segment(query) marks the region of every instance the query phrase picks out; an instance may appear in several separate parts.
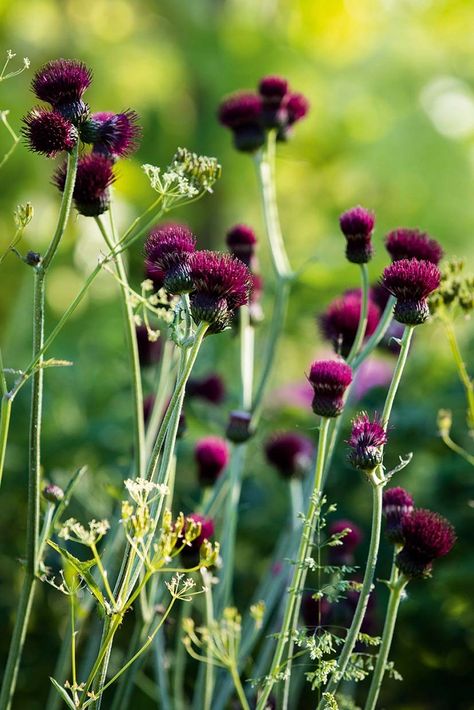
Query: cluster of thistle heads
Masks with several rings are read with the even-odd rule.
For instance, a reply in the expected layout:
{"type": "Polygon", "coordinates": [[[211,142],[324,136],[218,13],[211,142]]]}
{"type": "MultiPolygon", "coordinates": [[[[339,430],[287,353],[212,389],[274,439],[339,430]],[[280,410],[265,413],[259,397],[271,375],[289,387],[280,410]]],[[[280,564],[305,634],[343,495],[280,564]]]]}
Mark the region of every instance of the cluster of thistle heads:
{"type": "MultiPolygon", "coordinates": [[[[130,108],[120,113],[104,112],[93,113],[83,98],[92,81],[92,72],[84,63],[72,60],[59,59],[48,63],[35,74],[32,83],[32,89],[37,99],[49,105],[34,107],[24,118],[23,134],[30,149],[51,159],[62,153],[70,153],[76,148],[79,141],[91,147],[91,151],[82,155],[79,159],[73,195],[76,208],[81,215],[95,217],[107,210],[110,202],[109,188],[115,180],[114,165],[117,159],[131,155],[137,149],[141,131],[138,122],[138,115],[130,108]]],[[[60,191],[64,191],[67,172],[65,163],[55,171],[53,181],[60,191]]]]}

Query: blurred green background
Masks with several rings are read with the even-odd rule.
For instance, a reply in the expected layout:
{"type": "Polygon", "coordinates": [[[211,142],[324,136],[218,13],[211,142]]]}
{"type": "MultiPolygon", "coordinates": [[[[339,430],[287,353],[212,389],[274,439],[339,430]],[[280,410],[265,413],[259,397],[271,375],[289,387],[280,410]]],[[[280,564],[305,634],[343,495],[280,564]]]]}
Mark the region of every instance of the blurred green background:
{"type": "MultiPolygon", "coordinates": [[[[94,83],[87,96],[93,110],[120,110],[131,106],[141,114],[144,136],[136,157],[119,163],[115,210],[119,224],[124,226],[150,202],[152,195],[140,164],[166,165],[178,145],[219,158],[224,173],[212,196],[174,215],[190,224],[202,246],[222,247],[225,231],[238,220],[253,225],[262,239],[260,257],[264,276],[270,270],[251,159],[232,150],[228,133],[216,122],[216,106],[223,95],[239,88],[253,88],[262,74],[281,73],[311,100],[311,113],[296,129],[293,141],[278,148],[278,187],[282,221],[290,258],[296,267],[315,257],[294,288],[285,337],[278,355],[274,387],[301,381],[312,357],[324,351],[314,318],[336,294],[357,283],[358,271],[346,263],[336,218],[341,211],[359,202],[377,212],[376,257],[370,267],[373,282],[387,262],[381,240],[386,230],[399,226],[420,226],[441,241],[448,254],[472,258],[474,251],[473,173],[474,169],[474,57],[472,39],[474,4],[469,0],[154,0],[30,0],[23,2],[0,1],[0,47],[30,58],[32,69],[0,85],[0,109],[10,109],[9,121],[18,132],[22,117],[35,101],[28,88],[33,72],[52,57],[80,58],[94,70],[94,83]]],[[[441,406],[453,409],[455,439],[472,449],[464,424],[464,397],[440,324],[432,323],[420,329],[396,407],[389,455],[392,461],[416,446],[414,461],[395,481],[415,494],[418,505],[439,510],[455,523],[460,540],[451,556],[437,564],[433,580],[413,583],[400,615],[399,629],[392,656],[405,682],[387,681],[382,697],[384,707],[403,710],[472,708],[473,627],[472,589],[474,585],[470,496],[473,469],[445,448],[436,433],[436,412],[441,406]]],[[[50,355],[73,360],[74,368],[49,370],[46,377],[43,461],[47,478],[63,483],[77,465],[88,464],[89,472],[78,493],[77,515],[95,517],[110,513],[113,490],[127,473],[130,450],[130,393],[120,308],[113,279],[104,273],[54,345],[50,355]]],[[[286,514],[286,487],[266,465],[261,452],[261,441],[271,429],[296,426],[311,433],[316,423],[306,411],[281,406],[270,398],[244,486],[238,556],[240,602],[247,603],[286,514]]],[[[0,501],[0,652],[4,658],[20,580],[18,560],[24,553],[29,392],[25,389],[15,403],[5,479],[0,501]]],[[[13,234],[13,210],[18,203],[30,200],[36,211],[20,249],[44,250],[56,220],[59,198],[50,181],[54,162],[29,153],[21,143],[1,173],[0,236],[2,251],[13,234]]],[[[43,708],[66,615],[66,600],[44,584],[38,592],[15,708],[43,708]]],[[[230,395],[218,410],[188,407],[189,432],[181,444],[178,487],[181,503],[188,511],[198,498],[191,454],[196,438],[206,432],[223,433],[228,410],[236,404],[235,380],[236,344],[230,333],[208,340],[197,366],[202,374],[217,370],[226,380],[230,395]]],[[[96,262],[101,243],[93,222],[74,216],[47,283],[48,329],[56,321],[96,262]]],[[[0,284],[1,339],[9,368],[25,366],[30,348],[32,279],[28,269],[11,254],[2,265],[0,284]]],[[[369,506],[367,485],[349,469],[340,450],[328,496],[368,534],[369,506]]],[[[460,320],[456,326],[467,363],[474,349],[471,324],[460,320]]],[[[130,260],[134,285],[142,279],[141,245],[136,246],[130,260]]],[[[357,406],[381,409],[383,392],[374,389],[357,406]]],[[[387,574],[391,549],[384,545],[379,575],[387,574]]],[[[9,135],[0,131],[0,154],[9,149],[9,135]]],[[[267,316],[271,313],[271,277],[264,302],[267,316]]],[[[154,707],[138,689],[137,707],[154,707]]],[[[386,596],[382,588],[378,594],[380,623],[386,596]]],[[[147,392],[153,383],[153,372],[144,373],[147,392]]]]}

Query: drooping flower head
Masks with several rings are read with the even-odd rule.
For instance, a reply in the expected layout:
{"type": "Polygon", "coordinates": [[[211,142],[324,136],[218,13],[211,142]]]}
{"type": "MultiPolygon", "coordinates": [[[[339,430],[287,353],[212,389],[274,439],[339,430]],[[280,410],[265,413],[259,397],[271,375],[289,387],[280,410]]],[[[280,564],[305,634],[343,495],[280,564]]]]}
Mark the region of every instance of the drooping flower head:
{"type": "Polygon", "coordinates": [[[198,470],[198,476],[200,484],[204,486],[213,485],[222,473],[228,464],[229,460],[229,449],[225,440],[215,436],[207,436],[198,441],[195,447],[194,454],[198,470]]]}
{"type": "Polygon", "coordinates": [[[308,379],[313,388],[314,395],[313,396],[312,406],[314,413],[324,417],[336,417],[341,414],[344,406],[344,395],[347,388],[350,384],[352,380],[352,372],[351,367],[342,361],[329,360],[327,361],[316,361],[311,365],[310,372],[308,379]]]}
{"type": "Polygon", "coordinates": [[[349,456],[349,460],[356,469],[367,472],[372,471],[382,462],[382,454],[380,448],[386,444],[387,440],[387,435],[381,423],[376,417],[371,421],[367,413],[361,412],[353,421],[351,435],[347,443],[351,449],[349,456]]]}
{"type": "Polygon", "coordinates": [[[222,102],[219,108],[218,117],[221,124],[229,128],[233,132],[234,145],[237,150],[245,152],[253,152],[262,146],[265,141],[265,131],[263,125],[263,102],[261,97],[255,93],[247,92],[239,92],[231,95],[222,102]]]}
{"type": "Polygon", "coordinates": [[[274,435],[269,439],[265,445],[265,452],[267,460],[278,471],[282,477],[286,478],[301,477],[306,473],[311,463],[314,452],[313,442],[308,438],[293,432],[283,432],[274,435]]]}
{"type": "Polygon", "coordinates": [[[136,326],[136,334],[137,342],[140,364],[144,367],[155,364],[160,361],[162,352],[162,341],[161,336],[154,340],[150,338],[150,334],[147,327],[144,325],[136,326]]]}
{"type": "MultiPolygon", "coordinates": [[[[97,154],[88,154],[79,159],[75,184],[73,194],[74,202],[77,210],[81,215],[97,217],[108,209],[110,202],[109,186],[114,182],[115,178],[111,161],[105,157],[97,154]]],[[[58,169],[53,177],[53,181],[60,191],[64,190],[67,170],[65,164],[58,169]]]]}
{"type": "Polygon", "coordinates": [[[221,404],[224,400],[226,395],[226,391],[224,383],[221,377],[217,374],[212,374],[199,379],[195,378],[191,378],[188,382],[186,389],[186,394],[187,398],[201,399],[215,405],[221,404]]]}
{"type": "Polygon", "coordinates": [[[373,248],[371,238],[375,223],[375,218],[373,213],[360,206],[357,206],[343,213],[340,217],[339,221],[341,230],[345,237],[347,242],[346,247],[346,257],[350,262],[359,264],[369,262],[373,254],[373,248]]]}
{"type": "Polygon", "coordinates": [[[24,125],[22,129],[22,133],[26,140],[30,150],[44,155],[49,158],[53,158],[59,153],[65,151],[70,152],[76,144],[78,139],[78,132],[74,125],[57,111],[52,111],[42,108],[33,108],[23,119],[24,125]]]}
{"type": "Polygon", "coordinates": [[[420,260],[429,261],[437,266],[443,257],[443,250],[440,244],[426,234],[417,229],[399,228],[390,232],[385,239],[385,246],[393,261],[398,261],[402,259],[410,259],[415,258],[420,260]]]}
{"type": "Polygon", "coordinates": [[[209,324],[209,333],[215,333],[220,332],[229,326],[236,309],[248,303],[250,284],[250,273],[246,266],[238,259],[228,254],[204,250],[195,252],[190,258],[190,272],[193,285],[193,290],[190,297],[191,311],[195,323],[205,322],[209,324]]]}
{"type": "Polygon", "coordinates": [[[328,546],[328,560],[330,565],[351,565],[354,561],[354,552],[360,544],[363,538],[360,528],[352,521],[345,519],[341,519],[330,524],[328,530],[329,536],[339,535],[345,531],[349,531],[340,539],[340,545],[328,546]]]}
{"type": "Polygon", "coordinates": [[[233,227],[227,232],[226,239],[227,246],[231,254],[239,259],[249,268],[255,254],[255,248],[257,243],[257,239],[253,230],[249,226],[242,224],[238,224],[233,227]]]}
{"type": "Polygon", "coordinates": [[[148,262],[162,270],[164,274],[163,286],[169,293],[176,294],[186,293],[192,290],[193,286],[189,265],[191,255],[194,251],[196,241],[190,230],[185,225],[173,223],[158,226],[151,231],[145,243],[145,252],[148,262]]]}
{"type": "Polygon", "coordinates": [[[454,528],[445,518],[434,512],[424,509],[414,509],[412,513],[403,517],[401,525],[401,531],[404,542],[404,546],[395,559],[399,569],[409,578],[416,577],[429,576],[433,561],[449,553],[456,540],[454,528]]]}
{"type": "MultiPolygon", "coordinates": [[[[327,340],[331,341],[336,352],[340,353],[343,357],[347,357],[354,342],[358,327],[361,312],[362,298],[360,290],[349,292],[331,302],[327,309],[319,318],[319,323],[322,334],[327,340]]],[[[380,309],[370,297],[368,301],[367,324],[364,338],[370,337],[374,333],[380,319],[380,309]]]]}
{"type": "Polygon", "coordinates": [[[412,496],[404,489],[400,487],[395,487],[384,490],[382,508],[386,521],[385,533],[390,542],[394,544],[402,544],[404,540],[402,533],[402,523],[405,516],[412,513],[414,506],[414,502],[412,496]]]}
{"type": "Polygon", "coordinates": [[[441,275],[438,267],[430,262],[414,259],[404,259],[394,262],[383,271],[382,283],[385,288],[397,298],[394,313],[395,320],[406,325],[417,325],[423,323],[429,316],[429,309],[426,298],[439,287],[441,275]]]}
{"type": "Polygon", "coordinates": [[[139,124],[139,115],[134,111],[129,109],[121,113],[103,112],[95,113],[81,126],[81,137],[84,142],[93,144],[93,151],[114,158],[130,156],[138,147],[141,131],[139,124]]]}
{"type": "Polygon", "coordinates": [[[83,94],[90,85],[92,80],[92,73],[84,63],[72,60],[58,59],[49,62],[36,73],[32,81],[32,90],[39,99],[48,103],[61,114],[75,123],[79,122],[88,111],[88,107],[82,100],[83,94]]]}
{"type": "Polygon", "coordinates": [[[259,93],[263,100],[263,121],[266,128],[282,128],[288,124],[288,112],[286,107],[288,96],[288,81],[282,77],[275,75],[269,75],[260,80],[258,88],[259,93]]]}

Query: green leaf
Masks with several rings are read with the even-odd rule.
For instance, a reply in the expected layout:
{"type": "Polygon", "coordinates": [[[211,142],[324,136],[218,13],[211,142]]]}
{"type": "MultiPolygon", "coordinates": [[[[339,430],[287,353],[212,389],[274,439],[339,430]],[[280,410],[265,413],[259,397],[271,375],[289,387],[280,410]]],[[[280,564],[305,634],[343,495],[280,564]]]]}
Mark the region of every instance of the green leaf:
{"type": "Polygon", "coordinates": [[[66,691],[54,678],[50,677],[50,680],[54,687],[68,707],[73,710],[77,710],[71,698],[66,691]]]}
{"type": "Polygon", "coordinates": [[[47,540],[48,544],[63,557],[83,579],[85,581],[91,592],[96,598],[105,610],[105,601],[99,586],[89,571],[96,563],[94,559],[83,561],[79,560],[66,550],[51,540],[47,540]]]}

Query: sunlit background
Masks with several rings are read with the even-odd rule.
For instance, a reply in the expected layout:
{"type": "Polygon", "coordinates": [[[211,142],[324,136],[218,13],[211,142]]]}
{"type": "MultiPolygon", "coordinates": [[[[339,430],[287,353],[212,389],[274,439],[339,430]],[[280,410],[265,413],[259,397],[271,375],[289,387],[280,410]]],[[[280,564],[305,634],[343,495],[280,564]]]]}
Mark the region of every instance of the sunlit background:
{"type": "MultiPolygon", "coordinates": [[[[222,247],[226,230],[236,222],[247,222],[262,236],[260,258],[264,275],[270,267],[251,159],[232,150],[229,134],[216,122],[216,108],[223,95],[239,88],[254,88],[262,74],[281,73],[312,102],[309,116],[297,126],[293,140],[278,149],[278,188],[282,222],[292,264],[297,268],[312,259],[295,287],[285,337],[278,356],[273,388],[302,382],[310,360],[324,350],[314,318],[337,293],[358,283],[358,270],[345,262],[337,220],[339,212],[359,202],[377,212],[376,257],[369,267],[375,282],[387,260],[381,238],[396,226],[421,227],[439,240],[448,254],[472,259],[474,252],[473,174],[474,170],[474,4],[468,0],[93,0],[30,0],[23,2],[0,1],[0,54],[10,49],[18,54],[11,66],[29,56],[31,69],[0,85],[0,105],[17,134],[24,114],[36,101],[28,88],[33,72],[50,59],[62,57],[81,59],[93,69],[94,81],[87,98],[94,111],[134,108],[142,118],[143,141],[134,159],[120,162],[114,196],[117,221],[125,227],[153,198],[140,164],[166,165],[178,145],[219,158],[224,172],[214,194],[174,216],[189,223],[202,246],[222,247]]],[[[473,655],[472,566],[469,495],[472,468],[445,448],[436,433],[436,413],[441,406],[453,409],[456,438],[467,447],[464,397],[441,327],[435,323],[420,328],[395,413],[391,457],[415,449],[414,461],[396,480],[414,494],[419,505],[438,510],[455,522],[460,540],[454,553],[437,565],[433,580],[410,584],[408,601],[403,605],[392,657],[405,682],[386,681],[383,705],[398,710],[474,709],[469,689],[473,655]]],[[[79,514],[85,518],[108,514],[127,468],[130,450],[130,400],[120,307],[113,278],[104,273],[54,345],[51,355],[72,360],[75,367],[47,372],[45,400],[44,459],[46,476],[62,483],[77,465],[87,464],[90,471],[79,493],[79,514]]],[[[16,401],[5,481],[0,498],[0,647],[4,654],[20,578],[17,560],[24,552],[27,463],[27,390],[16,401]]],[[[247,603],[285,516],[286,488],[266,466],[258,437],[244,487],[238,562],[242,604],[247,603]]],[[[36,213],[19,248],[43,251],[54,228],[60,198],[50,181],[54,162],[30,153],[21,142],[0,173],[0,245],[3,252],[14,231],[13,214],[16,204],[31,200],[36,213]]],[[[41,588],[27,643],[16,708],[43,708],[66,615],[66,602],[51,589],[41,588]]],[[[189,433],[182,443],[178,487],[182,506],[189,510],[198,497],[191,457],[194,440],[205,431],[222,434],[229,409],[235,404],[235,342],[229,333],[208,342],[198,364],[199,373],[218,371],[227,381],[229,393],[225,404],[203,425],[203,412],[189,409],[189,433]]],[[[48,329],[58,319],[93,267],[102,246],[93,221],[74,216],[47,283],[48,329]]],[[[0,284],[0,324],[7,366],[20,368],[27,363],[30,344],[32,280],[30,270],[11,254],[2,265],[0,284]]],[[[341,449],[328,496],[369,535],[369,499],[367,486],[347,465],[341,449]]],[[[262,433],[295,425],[310,433],[316,424],[308,411],[286,406],[281,392],[270,396],[262,433]]],[[[461,320],[456,324],[467,363],[473,359],[472,325],[461,320]]],[[[129,257],[135,286],[143,276],[140,244],[129,257]]],[[[358,406],[381,408],[381,391],[372,389],[358,406]]],[[[0,156],[10,148],[11,137],[0,123],[0,156]]],[[[385,545],[379,576],[388,574],[390,549],[385,545]]],[[[383,587],[377,592],[381,625],[386,597],[383,587]]],[[[271,311],[272,291],[270,277],[264,304],[268,316],[271,311]]],[[[141,708],[154,707],[149,698],[137,690],[141,708]]],[[[153,372],[144,373],[147,390],[152,386],[153,372]]],[[[381,355],[381,365],[393,363],[389,354],[381,355]]]]}

